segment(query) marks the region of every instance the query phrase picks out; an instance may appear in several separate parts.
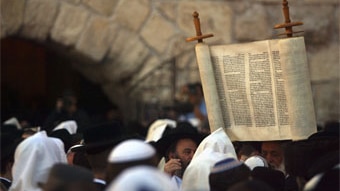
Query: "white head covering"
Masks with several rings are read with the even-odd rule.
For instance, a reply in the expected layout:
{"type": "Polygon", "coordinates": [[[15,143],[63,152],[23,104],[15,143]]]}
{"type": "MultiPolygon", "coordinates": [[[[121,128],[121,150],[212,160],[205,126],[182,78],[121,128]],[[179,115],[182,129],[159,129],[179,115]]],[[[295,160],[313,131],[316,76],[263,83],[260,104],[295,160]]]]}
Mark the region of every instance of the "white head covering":
{"type": "Polygon", "coordinates": [[[66,163],[67,161],[66,156],[64,150],[64,146],[61,140],[55,138],[47,137],[46,133],[45,131],[41,131],[27,138],[22,142],[18,146],[15,152],[15,160],[12,171],[13,177],[12,187],[11,185],[10,191],[36,191],[40,190],[37,184],[39,182],[45,183],[47,179],[50,168],[56,163],[66,163]]]}
{"type": "Polygon", "coordinates": [[[162,172],[158,169],[153,167],[147,166],[136,166],[128,169],[122,172],[108,187],[105,191],[138,191],[142,190],[163,191],[177,191],[177,188],[172,184],[168,175],[162,172]]]}
{"type": "Polygon", "coordinates": [[[222,127],[213,132],[209,135],[201,142],[196,151],[193,157],[194,158],[202,152],[207,148],[209,148],[213,150],[214,152],[218,152],[226,154],[227,153],[231,154],[234,158],[237,158],[237,156],[233,145],[230,139],[225,132],[222,127]]]}
{"type": "Polygon", "coordinates": [[[211,148],[207,148],[198,155],[194,157],[185,171],[183,177],[181,189],[183,191],[206,191],[210,190],[209,181],[209,175],[211,170],[215,163],[223,159],[231,157],[235,157],[232,154],[228,153],[215,152],[211,148]]]}
{"type": "Polygon", "coordinates": [[[159,119],[155,121],[150,125],[150,126],[147,133],[146,140],[148,142],[153,141],[157,141],[161,138],[164,131],[167,125],[168,126],[174,128],[176,127],[176,121],[169,119],[159,119]]]}
{"type": "Polygon", "coordinates": [[[136,139],[131,139],[122,142],[113,148],[108,158],[108,162],[113,163],[128,162],[145,159],[149,158],[155,155],[156,153],[155,149],[149,144],[144,142],[144,141],[136,139]]]}
{"type": "Polygon", "coordinates": [[[61,123],[56,127],[52,130],[55,131],[61,129],[66,129],[72,136],[72,134],[76,134],[77,130],[77,125],[76,121],[72,120],[67,120],[69,121],[65,121],[61,123]]]}
{"type": "Polygon", "coordinates": [[[22,129],[22,128],[17,118],[15,117],[13,117],[9,119],[2,123],[5,124],[10,125],[14,125],[18,128],[16,129],[22,129]]]}
{"type": "Polygon", "coordinates": [[[268,167],[268,163],[267,162],[263,157],[256,155],[254,156],[252,156],[247,159],[246,159],[244,163],[251,169],[249,170],[253,170],[256,167],[268,167]]]}

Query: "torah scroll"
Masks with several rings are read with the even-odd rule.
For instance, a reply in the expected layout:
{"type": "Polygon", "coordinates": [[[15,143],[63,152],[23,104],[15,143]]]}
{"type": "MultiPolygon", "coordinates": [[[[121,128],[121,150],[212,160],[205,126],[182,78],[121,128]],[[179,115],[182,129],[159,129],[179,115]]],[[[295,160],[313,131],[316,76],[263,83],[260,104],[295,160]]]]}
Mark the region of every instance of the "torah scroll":
{"type": "Polygon", "coordinates": [[[211,130],[212,132],[222,126],[232,141],[248,141],[289,140],[300,140],[305,139],[316,131],[316,123],[306,55],[303,36],[294,38],[260,41],[238,44],[210,46],[203,43],[196,44],[196,53],[208,114],[208,118],[211,130]]]}

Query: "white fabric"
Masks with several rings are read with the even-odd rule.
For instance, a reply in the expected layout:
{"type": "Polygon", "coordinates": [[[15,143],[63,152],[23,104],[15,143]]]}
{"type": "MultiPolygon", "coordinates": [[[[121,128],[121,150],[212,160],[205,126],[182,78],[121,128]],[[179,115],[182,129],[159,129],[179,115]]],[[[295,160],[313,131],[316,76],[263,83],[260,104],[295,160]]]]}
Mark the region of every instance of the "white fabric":
{"type": "Polygon", "coordinates": [[[138,191],[142,190],[163,191],[178,191],[176,187],[172,184],[168,175],[160,171],[156,168],[148,166],[136,166],[128,169],[124,171],[112,182],[111,182],[106,191],[138,191]]]}
{"type": "Polygon", "coordinates": [[[214,151],[210,148],[206,148],[206,149],[194,157],[185,171],[183,177],[181,189],[183,191],[208,191],[210,190],[209,183],[209,175],[211,170],[215,163],[222,160],[226,158],[235,157],[230,153],[226,153],[216,152],[214,151]]]}
{"type": "Polygon", "coordinates": [[[10,125],[14,125],[18,128],[16,129],[22,129],[22,128],[18,120],[16,119],[18,118],[13,117],[9,119],[2,123],[5,124],[10,125]]]}
{"type": "Polygon", "coordinates": [[[65,121],[61,123],[56,127],[52,130],[54,131],[62,129],[66,129],[72,136],[72,134],[76,134],[77,130],[77,125],[76,121],[72,120],[67,120],[69,121],[65,121]]]}
{"type": "Polygon", "coordinates": [[[151,124],[148,130],[146,138],[146,142],[154,141],[158,141],[161,138],[164,131],[167,125],[168,126],[174,128],[176,127],[176,121],[169,119],[159,119],[157,120],[151,124]]]}
{"type": "Polygon", "coordinates": [[[251,169],[249,170],[253,170],[256,167],[268,167],[268,163],[267,162],[263,157],[259,156],[255,155],[257,156],[252,156],[245,160],[244,164],[245,164],[251,169]]]}
{"type": "Polygon", "coordinates": [[[182,180],[181,178],[175,175],[174,174],[171,178],[171,183],[179,190],[181,190],[182,180]]]}
{"type": "Polygon", "coordinates": [[[112,149],[112,150],[108,158],[108,162],[114,163],[121,162],[127,162],[145,159],[149,158],[155,155],[156,153],[155,149],[149,144],[141,140],[134,139],[130,139],[122,142],[112,149]]]}
{"type": "Polygon", "coordinates": [[[12,171],[13,175],[13,181],[11,186],[10,191],[36,191],[40,190],[37,184],[38,182],[45,183],[47,180],[49,171],[52,166],[57,163],[67,163],[66,155],[64,151],[64,146],[61,140],[54,138],[48,137],[45,131],[41,131],[27,138],[22,142],[18,146],[15,152],[15,160],[12,171]]]}
{"type": "Polygon", "coordinates": [[[228,153],[232,155],[232,157],[237,159],[237,156],[233,145],[230,139],[225,132],[222,127],[216,130],[209,135],[201,142],[196,151],[193,158],[194,158],[201,153],[207,148],[209,148],[213,150],[215,152],[226,153],[224,154],[228,153]]]}

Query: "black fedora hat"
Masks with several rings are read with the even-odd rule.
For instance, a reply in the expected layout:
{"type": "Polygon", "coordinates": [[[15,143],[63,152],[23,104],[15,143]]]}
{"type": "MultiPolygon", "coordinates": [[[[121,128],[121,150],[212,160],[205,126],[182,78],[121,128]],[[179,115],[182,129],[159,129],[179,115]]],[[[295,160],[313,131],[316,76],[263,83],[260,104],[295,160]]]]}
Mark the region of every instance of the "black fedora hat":
{"type": "Polygon", "coordinates": [[[86,128],[83,134],[84,146],[83,148],[77,148],[80,149],[85,149],[85,151],[89,154],[94,154],[102,152],[113,147],[124,139],[124,136],[123,129],[120,123],[115,121],[113,122],[106,122],[102,123],[86,128]]]}
{"type": "Polygon", "coordinates": [[[164,131],[163,135],[162,136],[157,142],[151,144],[156,148],[156,149],[159,155],[161,156],[165,156],[167,151],[172,144],[181,139],[183,139],[187,138],[192,139],[198,146],[205,136],[199,133],[196,128],[195,128],[188,122],[178,122],[176,128],[171,128],[167,127],[164,131]]]}

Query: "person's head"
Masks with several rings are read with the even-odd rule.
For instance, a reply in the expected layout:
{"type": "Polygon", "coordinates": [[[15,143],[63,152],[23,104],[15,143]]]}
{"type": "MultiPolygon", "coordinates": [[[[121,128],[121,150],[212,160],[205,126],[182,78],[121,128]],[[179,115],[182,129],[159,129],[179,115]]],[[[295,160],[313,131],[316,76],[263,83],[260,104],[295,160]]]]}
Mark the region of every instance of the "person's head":
{"type": "Polygon", "coordinates": [[[190,83],[192,84],[187,84],[185,88],[184,87],[184,92],[186,93],[188,97],[188,101],[192,104],[195,105],[200,103],[203,98],[203,92],[202,85],[199,83],[190,83]]]}
{"type": "Polygon", "coordinates": [[[116,146],[112,149],[108,157],[107,162],[108,160],[108,165],[106,173],[106,182],[110,182],[114,180],[121,172],[128,168],[135,166],[143,165],[156,167],[158,163],[158,159],[154,147],[147,143],[141,140],[137,139],[127,139],[116,146]]]}
{"type": "Polygon", "coordinates": [[[209,175],[209,180],[210,190],[213,191],[225,191],[233,185],[239,182],[249,179],[251,170],[242,162],[234,158],[226,158],[216,163],[212,169],[209,175]]]}
{"type": "Polygon", "coordinates": [[[121,125],[117,122],[110,122],[104,123],[97,124],[85,129],[83,137],[84,137],[84,148],[86,152],[88,160],[92,170],[95,174],[95,177],[104,179],[105,174],[107,165],[107,159],[110,153],[112,148],[123,140],[123,134],[121,125]]]}
{"type": "Polygon", "coordinates": [[[56,138],[48,137],[45,131],[41,131],[27,138],[20,143],[17,148],[15,152],[15,159],[14,164],[12,169],[13,177],[13,181],[10,189],[17,190],[38,190],[38,182],[45,183],[47,179],[49,171],[54,164],[59,163],[67,163],[66,155],[64,151],[64,146],[61,140],[56,138]]]}
{"type": "Polygon", "coordinates": [[[241,182],[234,184],[236,185],[231,186],[229,190],[228,188],[228,191],[275,191],[265,183],[261,181],[257,180],[246,180],[241,182]]]}
{"type": "Polygon", "coordinates": [[[261,147],[261,151],[262,155],[266,160],[271,168],[285,172],[284,165],[284,155],[283,142],[279,141],[266,141],[262,143],[261,147]]]}
{"type": "Polygon", "coordinates": [[[15,125],[10,125],[6,124],[8,125],[1,125],[0,131],[1,139],[0,138],[1,144],[0,142],[1,150],[1,160],[0,158],[1,164],[1,169],[0,167],[1,172],[1,176],[11,180],[12,178],[11,170],[14,162],[14,153],[17,146],[22,140],[21,137],[22,132],[20,130],[19,131],[15,125]]]}
{"type": "Polygon", "coordinates": [[[65,164],[55,164],[51,169],[46,183],[39,184],[43,191],[93,191],[97,190],[93,182],[93,175],[90,170],[87,169],[82,167],[77,166],[73,166],[65,164]]]}
{"type": "Polygon", "coordinates": [[[178,190],[176,186],[172,183],[170,177],[166,174],[155,167],[140,165],[139,166],[135,166],[127,169],[120,174],[115,180],[110,183],[106,189],[108,191],[152,191],[161,190],[174,191],[178,190]]]}
{"type": "Polygon", "coordinates": [[[283,173],[283,172],[265,167],[255,167],[251,172],[251,177],[255,180],[263,181],[264,182],[272,188],[273,190],[278,191],[283,191],[285,188],[285,176],[283,173]]]}
{"type": "Polygon", "coordinates": [[[161,139],[157,141],[156,146],[159,149],[157,150],[162,152],[161,155],[165,157],[166,162],[172,159],[180,159],[182,166],[182,172],[178,175],[182,176],[186,168],[189,164],[192,159],[195,152],[197,148],[203,137],[190,123],[186,122],[179,122],[176,128],[166,128],[161,139]]]}

